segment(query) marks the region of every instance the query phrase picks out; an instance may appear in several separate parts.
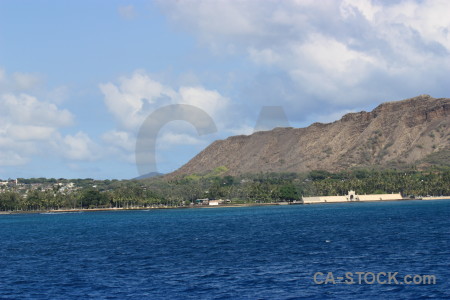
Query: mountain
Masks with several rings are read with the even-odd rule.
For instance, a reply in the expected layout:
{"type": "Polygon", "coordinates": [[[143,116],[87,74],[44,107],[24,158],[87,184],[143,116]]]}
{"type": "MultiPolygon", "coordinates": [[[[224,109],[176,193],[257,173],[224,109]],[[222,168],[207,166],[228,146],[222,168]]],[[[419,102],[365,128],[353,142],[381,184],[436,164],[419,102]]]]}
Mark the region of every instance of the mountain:
{"type": "Polygon", "coordinates": [[[339,120],[329,124],[315,123],[306,128],[278,128],[268,131],[257,132],[248,136],[243,135],[230,137],[225,140],[217,140],[179,169],[169,175],[171,178],[189,174],[204,174],[221,167],[224,175],[236,175],[246,173],[275,172],[303,172],[313,170],[339,171],[347,168],[368,166],[387,167],[395,167],[413,164],[424,166],[432,164],[450,164],[450,98],[433,98],[427,95],[422,95],[417,97],[400,101],[383,103],[370,112],[348,113],[339,120]]]}

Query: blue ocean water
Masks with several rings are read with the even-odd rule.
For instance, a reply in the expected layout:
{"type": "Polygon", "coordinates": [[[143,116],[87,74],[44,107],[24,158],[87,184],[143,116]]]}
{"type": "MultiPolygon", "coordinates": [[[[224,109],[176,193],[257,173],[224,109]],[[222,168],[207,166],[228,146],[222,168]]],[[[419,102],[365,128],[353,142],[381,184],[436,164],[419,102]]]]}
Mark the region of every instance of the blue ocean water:
{"type": "Polygon", "coordinates": [[[233,208],[215,208],[81,213],[0,215],[0,299],[10,299],[244,299],[450,299],[450,200],[434,201],[419,201],[329,204],[233,208]],[[352,284],[316,284],[312,278],[316,272],[338,276],[348,272],[398,272],[402,274],[431,274],[436,276],[436,285],[369,284],[365,282],[352,284]]]}

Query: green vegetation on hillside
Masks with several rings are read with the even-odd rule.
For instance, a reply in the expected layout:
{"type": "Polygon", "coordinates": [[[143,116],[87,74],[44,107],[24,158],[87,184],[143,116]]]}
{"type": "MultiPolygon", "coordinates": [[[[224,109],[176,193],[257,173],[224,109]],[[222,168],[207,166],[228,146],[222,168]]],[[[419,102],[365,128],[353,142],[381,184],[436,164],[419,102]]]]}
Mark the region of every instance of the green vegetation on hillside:
{"type": "Polygon", "coordinates": [[[195,204],[197,199],[230,199],[232,203],[262,203],[299,200],[302,196],[343,195],[353,189],[358,194],[387,193],[401,193],[405,196],[433,196],[450,195],[450,168],[444,166],[425,171],[409,170],[383,170],[361,169],[333,173],[318,170],[307,173],[272,173],[250,174],[234,177],[221,175],[227,170],[218,168],[204,176],[190,175],[176,180],[168,181],[162,178],[155,178],[143,180],[119,180],[67,179],[18,179],[19,185],[0,186],[0,210],[20,211],[59,209],[100,208],[114,208],[184,206],[195,204]]]}

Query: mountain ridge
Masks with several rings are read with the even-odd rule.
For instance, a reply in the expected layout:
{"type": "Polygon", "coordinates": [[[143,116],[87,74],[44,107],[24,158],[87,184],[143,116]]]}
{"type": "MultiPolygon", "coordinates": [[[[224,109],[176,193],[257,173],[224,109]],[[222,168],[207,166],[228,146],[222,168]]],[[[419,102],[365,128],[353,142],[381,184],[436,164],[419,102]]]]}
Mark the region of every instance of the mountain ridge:
{"type": "Polygon", "coordinates": [[[225,175],[237,175],[247,173],[276,172],[304,172],[314,170],[338,171],[349,168],[370,166],[389,167],[408,164],[426,164],[427,157],[436,153],[449,151],[450,139],[450,98],[434,98],[428,95],[421,95],[416,97],[403,100],[382,103],[370,112],[364,111],[346,114],[339,120],[329,123],[314,123],[304,128],[296,128],[288,127],[256,132],[250,135],[238,135],[215,141],[179,169],[168,175],[169,178],[192,174],[204,174],[222,166],[226,167],[225,175]]]}

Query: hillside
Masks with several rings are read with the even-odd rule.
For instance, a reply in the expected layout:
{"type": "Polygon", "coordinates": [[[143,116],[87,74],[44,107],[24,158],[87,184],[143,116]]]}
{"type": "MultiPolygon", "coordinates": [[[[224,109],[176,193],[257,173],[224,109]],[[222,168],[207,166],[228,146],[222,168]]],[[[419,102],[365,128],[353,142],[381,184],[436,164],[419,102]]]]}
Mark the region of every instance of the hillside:
{"type": "Polygon", "coordinates": [[[257,132],[248,136],[235,136],[214,142],[178,170],[170,174],[170,177],[192,174],[204,174],[218,167],[227,167],[224,174],[235,175],[249,173],[272,172],[303,172],[313,170],[339,171],[347,168],[367,166],[394,167],[411,164],[416,164],[424,166],[432,164],[449,164],[450,134],[450,98],[433,98],[427,95],[417,97],[400,101],[383,103],[370,112],[348,113],[339,120],[329,124],[315,123],[306,128],[278,128],[268,131],[257,132]]]}

